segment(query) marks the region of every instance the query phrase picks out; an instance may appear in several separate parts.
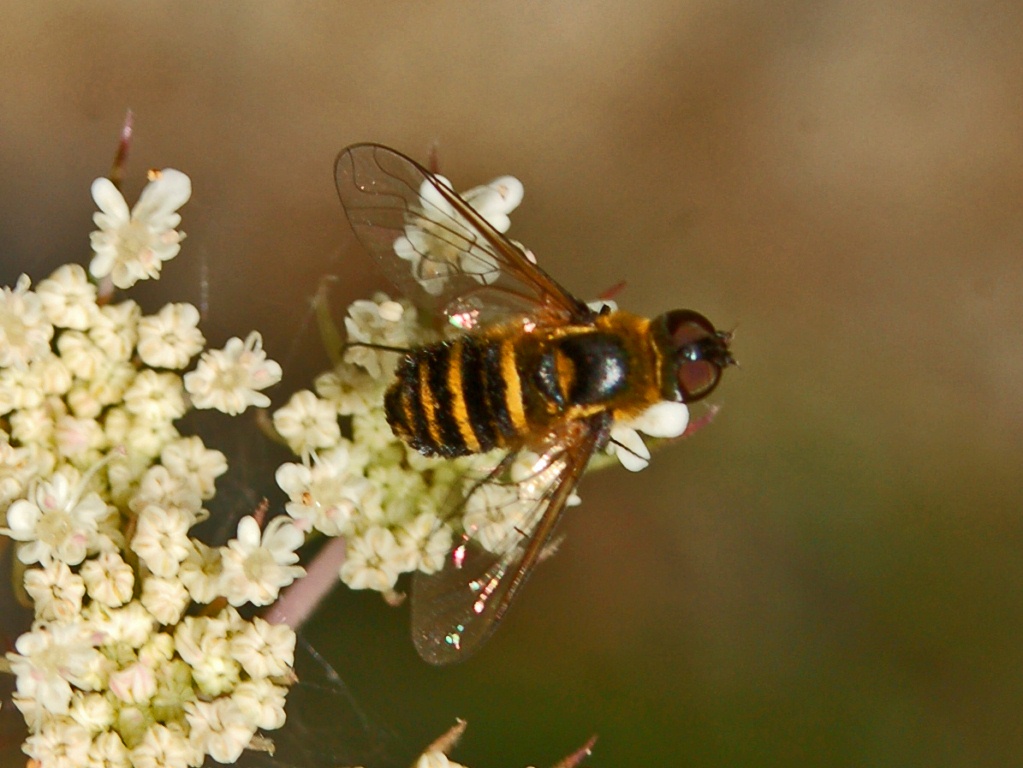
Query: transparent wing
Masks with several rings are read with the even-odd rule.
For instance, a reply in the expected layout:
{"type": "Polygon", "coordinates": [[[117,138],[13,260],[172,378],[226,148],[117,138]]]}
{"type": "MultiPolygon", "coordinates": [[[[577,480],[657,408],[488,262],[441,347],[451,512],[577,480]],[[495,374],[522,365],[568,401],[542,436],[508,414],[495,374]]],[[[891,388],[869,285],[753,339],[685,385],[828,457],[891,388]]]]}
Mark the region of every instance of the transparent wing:
{"type": "Polygon", "coordinates": [[[395,150],[376,144],[358,144],[341,151],[335,163],[335,179],[341,203],[356,235],[401,292],[419,306],[463,328],[517,316],[528,315],[566,320],[588,315],[589,310],[535,264],[522,248],[504,236],[442,179],[395,150]]]}
{"type": "Polygon", "coordinates": [[[570,422],[550,438],[538,455],[523,451],[510,454],[492,471],[471,485],[467,496],[456,505],[452,513],[461,517],[466,531],[446,559],[443,569],[433,574],[417,573],[412,584],[412,630],[414,643],[421,657],[434,664],[448,664],[468,657],[489,637],[541,557],[557,522],[593,453],[607,442],[611,420],[605,413],[583,421],[570,422]]]}

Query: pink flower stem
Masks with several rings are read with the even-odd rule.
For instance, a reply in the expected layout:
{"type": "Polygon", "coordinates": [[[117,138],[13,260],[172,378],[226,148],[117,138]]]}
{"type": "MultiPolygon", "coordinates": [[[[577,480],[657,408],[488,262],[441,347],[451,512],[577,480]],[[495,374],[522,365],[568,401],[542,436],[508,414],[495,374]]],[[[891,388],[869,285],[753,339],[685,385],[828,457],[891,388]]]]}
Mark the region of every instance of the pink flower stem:
{"type": "Polygon", "coordinates": [[[342,537],[333,537],[325,544],[313,559],[307,568],[306,575],[287,588],[278,599],[263,614],[264,619],[273,624],[285,624],[297,631],[315,610],[323,599],[339,582],[338,572],[345,559],[346,543],[342,537]]]}

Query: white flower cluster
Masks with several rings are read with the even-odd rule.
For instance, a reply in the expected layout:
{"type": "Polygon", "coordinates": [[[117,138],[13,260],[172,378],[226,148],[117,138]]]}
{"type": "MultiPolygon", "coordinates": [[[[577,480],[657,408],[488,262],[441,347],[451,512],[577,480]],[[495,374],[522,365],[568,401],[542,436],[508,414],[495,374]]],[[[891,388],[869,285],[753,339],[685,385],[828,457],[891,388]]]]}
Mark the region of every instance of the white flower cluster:
{"type": "MultiPolygon", "coordinates": [[[[147,316],[134,301],[109,304],[81,267],[67,264],[32,288],[27,276],[0,292],[0,533],[17,542],[17,559],[25,565],[23,586],[34,607],[34,623],[6,657],[17,684],[15,702],[30,727],[24,751],[43,768],[171,768],[201,765],[206,757],[233,763],[260,730],[283,725],[285,695],[291,682],[295,637],[291,627],[242,618],[235,607],[270,604],[282,589],[304,573],[295,554],[305,537],[288,516],[277,517],[262,527],[253,516],[240,521],[237,537],[221,548],[210,547],[188,534],[208,514],[202,505],[215,495],[215,479],[227,470],[225,455],[179,433],[174,423],[190,408],[215,408],[231,414],[269,402],[259,390],[279,380],[281,368],[263,354],[259,334],[229,341],[223,350],[206,352],[197,309],[189,304],[170,304],[147,316]],[[182,373],[200,353],[195,370],[182,373]]],[[[185,174],[166,169],[149,184],[131,213],[116,187],[102,178],[93,185],[99,231],[93,234],[92,277],[124,287],[157,274],[178,249],[177,208],[187,200],[191,186],[185,174]]]]}
{"type": "MultiPolygon", "coordinates": [[[[400,574],[417,570],[438,571],[452,542],[452,530],[438,515],[455,482],[460,482],[466,460],[446,461],[426,459],[395,437],[383,414],[383,394],[392,376],[398,354],[354,346],[339,365],[316,379],[313,391],[301,391],[273,415],[274,427],[303,461],[281,465],[276,474],[277,483],[289,498],[285,509],[303,531],[317,531],[325,535],[346,537],[346,556],[339,577],[352,588],[391,592],[400,574]],[[342,436],[338,418],[351,422],[351,438],[342,436]]],[[[379,294],[371,301],[355,301],[345,321],[349,338],[403,348],[425,342],[430,334],[418,324],[414,308],[379,294]]]]}

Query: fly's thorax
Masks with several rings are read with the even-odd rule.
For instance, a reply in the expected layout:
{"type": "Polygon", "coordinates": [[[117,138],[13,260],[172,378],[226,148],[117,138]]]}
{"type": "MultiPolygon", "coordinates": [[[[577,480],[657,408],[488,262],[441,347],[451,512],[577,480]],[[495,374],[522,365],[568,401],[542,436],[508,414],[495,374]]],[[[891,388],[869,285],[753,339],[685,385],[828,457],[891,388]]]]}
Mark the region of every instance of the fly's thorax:
{"type": "Polygon", "coordinates": [[[656,385],[655,361],[648,340],[648,320],[628,313],[611,312],[594,316],[591,323],[536,329],[516,342],[518,371],[522,381],[526,409],[531,421],[539,425],[550,425],[566,419],[582,419],[604,411],[635,411],[660,398],[649,391],[656,385]]]}

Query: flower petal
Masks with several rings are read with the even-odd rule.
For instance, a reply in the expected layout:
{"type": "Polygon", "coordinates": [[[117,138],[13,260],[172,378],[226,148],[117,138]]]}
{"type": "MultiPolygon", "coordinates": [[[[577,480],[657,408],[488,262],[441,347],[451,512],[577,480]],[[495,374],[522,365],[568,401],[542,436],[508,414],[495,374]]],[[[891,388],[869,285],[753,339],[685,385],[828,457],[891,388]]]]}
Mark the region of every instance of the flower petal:
{"type": "MultiPolygon", "coordinates": [[[[139,219],[150,219],[156,217],[171,215],[191,197],[191,181],[187,175],[174,169],[165,169],[159,172],[159,176],[145,187],[132,211],[132,217],[139,219]]],[[[165,228],[174,228],[178,222],[174,222],[165,228]]]]}
{"type": "Polygon", "coordinates": [[[671,438],[681,435],[685,430],[689,420],[689,409],[683,402],[661,401],[649,407],[637,417],[629,422],[629,426],[652,437],[671,438]]]}
{"type": "Polygon", "coordinates": [[[612,438],[617,444],[615,454],[627,470],[635,472],[642,470],[649,464],[650,454],[649,450],[637,432],[633,429],[617,425],[612,431],[612,438]]]}
{"type": "Polygon", "coordinates": [[[113,183],[108,178],[100,177],[93,182],[91,189],[92,196],[96,204],[104,213],[122,223],[126,223],[129,218],[129,209],[121,193],[113,183]]]}

